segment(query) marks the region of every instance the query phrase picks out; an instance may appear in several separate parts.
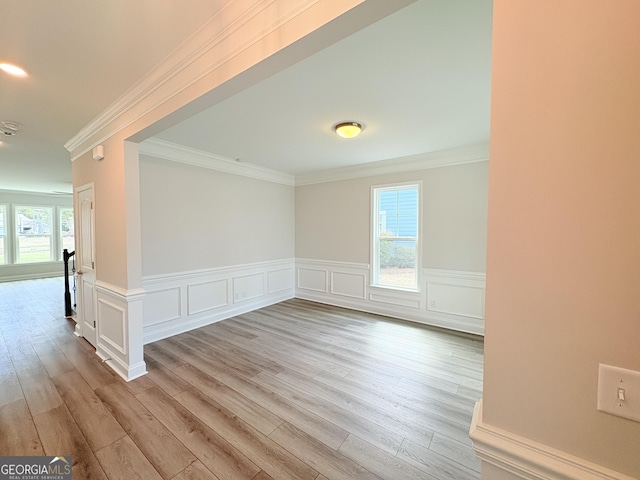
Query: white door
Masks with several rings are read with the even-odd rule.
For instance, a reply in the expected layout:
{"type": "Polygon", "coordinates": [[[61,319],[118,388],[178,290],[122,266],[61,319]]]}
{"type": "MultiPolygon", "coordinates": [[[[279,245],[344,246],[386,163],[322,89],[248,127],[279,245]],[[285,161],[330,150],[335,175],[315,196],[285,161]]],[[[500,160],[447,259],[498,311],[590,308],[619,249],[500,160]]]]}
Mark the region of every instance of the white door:
{"type": "Polygon", "coordinates": [[[79,334],[96,347],[96,329],[95,274],[94,231],[94,198],[93,185],[91,184],[76,189],[76,202],[78,213],[78,222],[76,252],[78,267],[77,271],[79,291],[78,300],[78,316],[79,334]]]}

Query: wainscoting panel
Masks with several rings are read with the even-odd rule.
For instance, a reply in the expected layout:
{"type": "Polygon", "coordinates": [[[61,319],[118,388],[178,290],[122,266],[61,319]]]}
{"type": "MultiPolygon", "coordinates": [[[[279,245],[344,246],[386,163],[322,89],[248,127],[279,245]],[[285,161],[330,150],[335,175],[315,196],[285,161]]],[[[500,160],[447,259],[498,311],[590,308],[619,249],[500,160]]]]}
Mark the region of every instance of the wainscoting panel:
{"type": "Polygon", "coordinates": [[[219,280],[187,285],[187,315],[193,315],[229,305],[228,304],[228,279],[219,280]]]}
{"type": "Polygon", "coordinates": [[[181,315],[181,299],[182,295],[180,286],[160,290],[148,292],[145,300],[144,325],[152,325],[179,319],[181,315]]]}
{"type": "Polygon", "coordinates": [[[247,275],[237,276],[233,278],[234,303],[236,303],[248,301],[265,295],[265,273],[263,272],[247,275]]]}
{"type": "Polygon", "coordinates": [[[427,307],[429,311],[480,319],[484,319],[485,275],[478,274],[443,270],[425,269],[423,273],[427,286],[427,307]]]}
{"type": "Polygon", "coordinates": [[[283,260],[220,268],[176,273],[143,278],[143,287],[147,293],[144,300],[143,342],[149,343],[288,299],[294,297],[294,259],[283,260]]]}
{"type": "MultiPolygon", "coordinates": [[[[145,292],[141,289],[128,290],[100,281],[95,281],[97,324],[97,337],[96,354],[108,365],[127,381],[132,380],[146,373],[146,366],[143,358],[142,339],[142,328],[143,316],[142,307],[145,296],[145,292]]],[[[170,289],[165,289],[169,296],[176,294],[170,289]]]]}
{"type": "Polygon", "coordinates": [[[126,355],[126,312],[124,308],[106,299],[99,295],[97,303],[98,310],[99,326],[98,333],[100,342],[105,342],[122,355],[126,355]]]}
{"type": "Polygon", "coordinates": [[[296,259],[296,285],[295,296],[304,299],[403,319],[479,335],[484,335],[484,308],[485,274],[481,273],[435,269],[421,269],[420,290],[412,291],[376,287],[369,284],[370,266],[365,264],[326,261],[311,259],[296,259]]]}
{"type": "Polygon", "coordinates": [[[328,271],[323,268],[314,268],[298,266],[297,277],[297,286],[298,290],[304,290],[327,293],[328,289],[328,271]]]}
{"type": "Polygon", "coordinates": [[[367,298],[366,297],[367,275],[362,273],[351,273],[340,271],[331,271],[330,276],[331,294],[361,299],[367,298]]]}
{"type": "Polygon", "coordinates": [[[269,271],[267,274],[268,275],[267,280],[268,294],[273,294],[287,290],[288,291],[293,290],[294,268],[285,268],[285,269],[269,271]]]}

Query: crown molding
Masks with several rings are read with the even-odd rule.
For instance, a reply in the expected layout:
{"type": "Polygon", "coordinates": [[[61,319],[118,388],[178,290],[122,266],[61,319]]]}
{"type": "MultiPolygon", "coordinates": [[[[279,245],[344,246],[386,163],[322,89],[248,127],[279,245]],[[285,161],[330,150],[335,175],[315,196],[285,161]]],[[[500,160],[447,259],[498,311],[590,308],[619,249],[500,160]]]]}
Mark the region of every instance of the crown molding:
{"type": "Polygon", "coordinates": [[[139,144],[139,154],[199,167],[242,176],[291,186],[295,186],[295,177],[290,174],[252,164],[237,161],[230,158],[214,154],[155,138],[151,138],[139,144]]]}
{"type": "Polygon", "coordinates": [[[233,58],[237,57],[284,25],[313,7],[321,0],[300,0],[288,3],[289,10],[284,10],[281,2],[273,0],[244,0],[228,2],[223,8],[162,61],[143,78],[128,90],[108,108],[92,120],[63,146],[72,153],[72,160],[77,158],[146,115],[157,107],[221,67],[233,58]],[[264,25],[265,19],[273,19],[268,25],[264,25]],[[216,61],[205,61],[214,57],[216,61]]]}
{"type": "Polygon", "coordinates": [[[315,184],[329,182],[397,173],[414,171],[488,161],[489,153],[488,144],[482,144],[467,147],[463,147],[396,158],[358,165],[299,175],[295,176],[296,186],[315,184]]]}
{"type": "Polygon", "coordinates": [[[139,154],[184,164],[271,182],[292,186],[299,186],[366,177],[421,170],[488,161],[488,145],[465,147],[392,159],[295,176],[291,174],[253,164],[241,162],[230,158],[155,138],[151,138],[139,144],[139,154]]]}

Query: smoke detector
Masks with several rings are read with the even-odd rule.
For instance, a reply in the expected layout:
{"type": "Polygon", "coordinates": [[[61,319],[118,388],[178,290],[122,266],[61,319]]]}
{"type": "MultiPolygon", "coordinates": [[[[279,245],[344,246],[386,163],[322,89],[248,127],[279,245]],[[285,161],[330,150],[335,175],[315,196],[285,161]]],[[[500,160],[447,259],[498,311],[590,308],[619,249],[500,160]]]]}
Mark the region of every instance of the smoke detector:
{"type": "Polygon", "coordinates": [[[2,124],[2,128],[1,132],[6,136],[12,136],[16,134],[20,128],[20,124],[10,121],[3,121],[2,124]]]}

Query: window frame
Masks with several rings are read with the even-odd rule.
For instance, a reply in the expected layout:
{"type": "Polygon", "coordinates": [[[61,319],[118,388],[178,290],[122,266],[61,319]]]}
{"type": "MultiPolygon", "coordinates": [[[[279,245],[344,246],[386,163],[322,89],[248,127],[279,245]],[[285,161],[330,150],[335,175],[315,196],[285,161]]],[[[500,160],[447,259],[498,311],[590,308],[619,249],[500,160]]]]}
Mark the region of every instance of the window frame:
{"type": "Polygon", "coordinates": [[[8,205],[3,203],[4,204],[0,204],[0,217],[4,229],[4,233],[0,235],[3,241],[3,245],[4,255],[2,260],[0,260],[0,265],[6,265],[10,263],[9,258],[10,253],[8,237],[7,233],[9,230],[7,210],[9,209],[8,205]]]}
{"type": "Polygon", "coordinates": [[[422,198],[422,180],[402,182],[371,186],[371,230],[370,237],[371,241],[370,248],[371,257],[370,274],[370,287],[393,290],[398,290],[408,292],[421,292],[421,286],[422,226],[422,210],[421,206],[422,198]],[[415,241],[416,256],[415,275],[415,287],[406,287],[382,284],[380,282],[380,261],[378,253],[380,251],[379,246],[381,237],[378,219],[380,210],[379,202],[380,198],[380,193],[386,191],[409,190],[416,189],[418,194],[416,209],[417,224],[416,227],[416,237],[384,237],[396,240],[406,240],[415,241]]]}
{"type": "Polygon", "coordinates": [[[54,262],[58,261],[58,255],[56,255],[57,239],[57,218],[56,220],[57,207],[53,205],[19,204],[13,204],[13,239],[14,243],[13,262],[14,265],[19,265],[40,264],[54,262]],[[25,235],[18,232],[18,209],[28,209],[30,208],[35,209],[45,209],[49,210],[50,219],[49,246],[49,257],[47,260],[35,261],[20,261],[20,237],[25,235]]]}
{"type": "Polygon", "coordinates": [[[65,237],[62,230],[63,225],[62,218],[62,211],[71,211],[73,221],[74,233],[73,237],[74,239],[74,247],[68,251],[70,252],[75,251],[75,210],[73,206],[68,207],[62,206],[56,206],[57,236],[56,240],[58,244],[56,250],[57,254],[56,256],[56,260],[63,261],[64,237],[65,237]]]}

